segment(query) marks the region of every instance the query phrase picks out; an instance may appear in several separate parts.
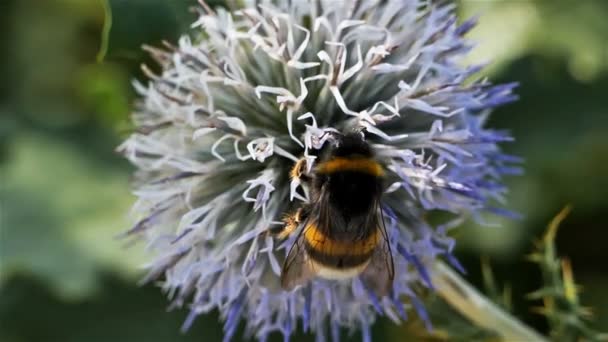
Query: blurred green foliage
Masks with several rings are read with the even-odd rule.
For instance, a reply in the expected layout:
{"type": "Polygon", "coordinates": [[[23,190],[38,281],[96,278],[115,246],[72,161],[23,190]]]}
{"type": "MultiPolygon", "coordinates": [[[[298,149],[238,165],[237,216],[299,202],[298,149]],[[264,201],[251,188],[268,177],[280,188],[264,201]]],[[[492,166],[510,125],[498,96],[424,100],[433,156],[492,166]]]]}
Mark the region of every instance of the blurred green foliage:
{"type": "Polygon", "coordinates": [[[555,242],[559,226],[571,211],[571,207],[567,206],[552,220],[541,240],[537,241],[535,249],[527,258],[540,266],[543,279],[543,287],[529,294],[528,298],[535,300],[542,300],[543,305],[534,308],[534,310],[546,317],[550,328],[550,336],[555,339],[560,339],[577,341],[582,340],[608,340],[608,334],[598,332],[589,328],[588,324],[592,314],[592,309],[581,304],[578,294],[580,290],[574,279],[573,271],[569,259],[558,257],[555,242]]]}
{"type": "MultiPolygon", "coordinates": [[[[181,32],[186,32],[194,15],[188,10],[196,0],[108,0],[113,16],[104,63],[95,63],[101,43],[104,14],[103,0],[1,0],[0,5],[0,37],[4,52],[0,57],[0,178],[0,341],[127,341],[218,340],[222,333],[214,315],[201,319],[187,335],[178,334],[185,312],[166,314],[164,297],[153,285],[142,289],[135,286],[144,257],[140,248],[126,248],[113,237],[128,226],[128,208],[134,199],[129,193],[130,166],[112,151],[129,130],[128,111],[134,95],[129,81],[142,77],[138,65],[149,61],[140,48],[141,44],[160,45],[162,40],[175,41],[181,32]]],[[[469,271],[467,277],[481,288],[484,279],[478,262],[481,255],[489,256],[497,284],[511,283],[512,311],[542,331],[548,331],[546,320],[531,313],[524,295],[541,287],[541,271],[523,259],[546,224],[563,205],[572,203],[574,210],[562,227],[556,241],[559,251],[571,259],[578,283],[582,284],[581,302],[594,304],[597,328],[608,327],[608,275],[606,268],[608,234],[604,214],[608,208],[605,197],[608,186],[608,32],[608,1],[531,1],[461,1],[461,16],[481,14],[480,26],[469,35],[480,44],[470,61],[495,60],[486,72],[495,81],[519,81],[521,101],[496,111],[492,125],[511,130],[518,141],[505,148],[526,158],[526,175],[508,180],[512,189],[508,205],[524,215],[523,221],[499,221],[501,228],[467,225],[460,230],[458,255],[469,271]]],[[[396,341],[403,339],[403,328],[384,323],[374,327],[374,336],[396,341]]]]}

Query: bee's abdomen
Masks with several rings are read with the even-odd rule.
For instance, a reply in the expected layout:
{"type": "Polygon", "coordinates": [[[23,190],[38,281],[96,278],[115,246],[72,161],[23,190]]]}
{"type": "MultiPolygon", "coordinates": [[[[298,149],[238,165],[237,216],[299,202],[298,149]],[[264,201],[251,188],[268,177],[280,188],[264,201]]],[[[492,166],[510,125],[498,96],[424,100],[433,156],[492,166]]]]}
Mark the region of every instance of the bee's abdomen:
{"type": "Polygon", "coordinates": [[[354,268],[366,264],[369,260],[375,249],[379,241],[380,235],[377,229],[364,239],[354,240],[335,240],[324,234],[313,224],[309,224],[304,234],[305,246],[309,257],[318,264],[337,270],[354,268]]]}
{"type": "Polygon", "coordinates": [[[373,252],[374,251],[363,254],[328,254],[320,251],[314,248],[307,244],[307,252],[310,258],[314,260],[317,263],[330,268],[339,269],[347,269],[359,266],[364,264],[368,262],[373,252]]]}

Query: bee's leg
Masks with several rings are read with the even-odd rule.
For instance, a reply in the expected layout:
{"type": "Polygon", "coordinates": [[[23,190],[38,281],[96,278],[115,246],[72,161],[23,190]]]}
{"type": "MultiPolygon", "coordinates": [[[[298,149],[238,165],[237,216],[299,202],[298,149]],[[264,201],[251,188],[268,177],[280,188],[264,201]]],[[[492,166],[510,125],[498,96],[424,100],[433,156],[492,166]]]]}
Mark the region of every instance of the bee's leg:
{"type": "Polygon", "coordinates": [[[310,182],[311,178],[306,169],[307,169],[307,163],[305,158],[301,158],[295,163],[290,172],[290,176],[292,179],[296,179],[300,181],[302,183],[307,184],[310,182]]]}
{"type": "MultiPolygon", "coordinates": [[[[310,210],[308,205],[304,204],[296,210],[287,214],[283,219],[284,226],[280,228],[274,229],[269,233],[279,239],[284,239],[294,232],[307,217],[310,210]]],[[[306,172],[307,168],[307,163],[305,158],[300,158],[294,165],[290,171],[290,177],[292,180],[296,180],[305,185],[309,184],[311,180],[311,176],[306,172]]]]}
{"type": "Polygon", "coordinates": [[[309,210],[308,206],[302,206],[292,213],[286,216],[283,220],[285,224],[282,230],[274,235],[279,239],[284,239],[290,235],[295,231],[296,231],[300,224],[306,220],[309,214],[309,210]]]}
{"type": "Polygon", "coordinates": [[[284,225],[282,230],[275,235],[278,239],[284,239],[294,232],[297,228],[299,224],[298,220],[297,219],[297,212],[294,214],[292,214],[285,217],[284,220],[285,225],[284,225]]]}

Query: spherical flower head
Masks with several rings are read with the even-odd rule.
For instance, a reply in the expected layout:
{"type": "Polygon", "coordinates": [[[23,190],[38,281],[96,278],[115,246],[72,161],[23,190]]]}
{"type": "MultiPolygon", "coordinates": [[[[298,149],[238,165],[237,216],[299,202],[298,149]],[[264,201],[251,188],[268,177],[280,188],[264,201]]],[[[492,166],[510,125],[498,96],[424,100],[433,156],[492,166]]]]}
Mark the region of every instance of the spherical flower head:
{"type": "Polygon", "coordinates": [[[430,325],[423,306],[413,289],[422,286],[432,288],[428,266],[440,257],[459,267],[451,254],[454,244],[447,231],[469,217],[480,219],[485,212],[507,214],[499,208],[506,190],[501,184],[502,175],[518,172],[517,159],[502,153],[496,145],[511,138],[505,133],[483,127],[491,108],[514,100],[513,83],[495,86],[475,76],[482,66],[462,66],[462,58],[472,47],[462,36],[474,26],[475,19],[457,25],[453,5],[436,6],[426,0],[370,0],[348,1],[321,0],[317,1],[256,1],[237,9],[210,8],[202,2],[199,19],[192,25],[196,34],[182,37],[176,47],[167,43],[165,48],[147,48],[163,69],[159,75],[145,68],[151,82],[134,84],[141,97],[132,115],[137,130],[119,148],[137,168],[134,212],[140,220],[125,235],[144,240],[153,256],[145,282],[160,278],[175,308],[187,305],[191,312],[183,328],[187,329],[198,315],[218,309],[224,324],[226,341],[232,338],[240,321],[244,321],[245,333],[263,341],[273,332],[281,332],[287,339],[300,325],[324,341],[330,334],[337,341],[341,329],[361,330],[365,341],[370,339],[370,325],[381,315],[397,322],[405,320],[409,305],[430,325]],[[331,143],[329,137],[352,130],[362,130],[384,169],[385,188],[380,202],[396,272],[390,294],[380,297],[366,288],[357,276],[341,281],[318,277],[289,291],[280,287],[281,264],[297,236],[296,232],[281,240],[270,232],[282,226],[285,213],[309,199],[303,185],[288,175],[295,162],[304,157],[309,170],[315,166],[318,150],[331,143]],[[434,227],[424,219],[430,211],[444,211],[450,219],[434,227]]]}

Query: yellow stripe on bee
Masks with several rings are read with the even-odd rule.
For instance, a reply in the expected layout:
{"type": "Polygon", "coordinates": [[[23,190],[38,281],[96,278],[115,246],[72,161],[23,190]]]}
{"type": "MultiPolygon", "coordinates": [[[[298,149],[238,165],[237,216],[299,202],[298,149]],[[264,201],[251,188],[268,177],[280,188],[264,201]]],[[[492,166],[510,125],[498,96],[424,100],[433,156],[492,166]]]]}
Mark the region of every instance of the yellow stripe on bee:
{"type": "Polygon", "coordinates": [[[379,177],[384,175],[384,171],[380,164],[369,158],[350,158],[336,157],[317,166],[316,171],[322,174],[330,174],[343,171],[355,171],[373,175],[379,177]]]}
{"type": "Polygon", "coordinates": [[[312,249],[319,253],[332,256],[337,255],[348,255],[353,256],[370,254],[378,244],[380,240],[379,230],[377,229],[369,237],[364,240],[358,241],[353,241],[345,242],[332,239],[321,232],[314,223],[309,223],[304,234],[306,240],[312,249]]]}

